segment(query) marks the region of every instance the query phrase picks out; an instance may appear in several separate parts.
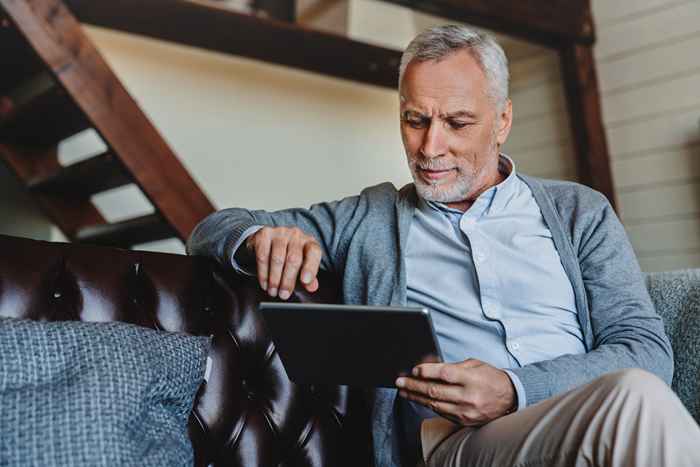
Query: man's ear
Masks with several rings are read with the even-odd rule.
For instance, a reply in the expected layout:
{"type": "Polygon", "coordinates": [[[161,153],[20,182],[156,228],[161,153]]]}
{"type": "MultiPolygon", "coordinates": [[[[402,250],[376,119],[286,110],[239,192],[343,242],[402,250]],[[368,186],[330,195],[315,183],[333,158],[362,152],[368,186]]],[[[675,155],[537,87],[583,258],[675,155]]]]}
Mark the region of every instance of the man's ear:
{"type": "Polygon", "coordinates": [[[512,109],[512,101],[508,99],[501,113],[497,117],[497,142],[499,147],[503,145],[506,141],[510,132],[512,125],[512,120],[513,116],[512,109]]]}

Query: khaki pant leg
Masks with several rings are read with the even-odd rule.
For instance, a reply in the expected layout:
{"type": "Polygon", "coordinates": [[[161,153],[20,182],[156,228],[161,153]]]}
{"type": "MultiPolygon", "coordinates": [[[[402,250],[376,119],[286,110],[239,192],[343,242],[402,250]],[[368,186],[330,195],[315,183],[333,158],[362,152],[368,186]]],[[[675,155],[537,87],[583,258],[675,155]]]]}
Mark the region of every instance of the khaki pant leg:
{"type": "Polygon", "coordinates": [[[468,466],[527,467],[541,466],[610,467],[654,466],[683,467],[700,466],[700,428],[668,386],[652,374],[639,370],[626,370],[601,377],[586,385],[494,421],[479,428],[461,428],[440,417],[423,422],[421,434],[427,467],[464,467],[468,466]]]}

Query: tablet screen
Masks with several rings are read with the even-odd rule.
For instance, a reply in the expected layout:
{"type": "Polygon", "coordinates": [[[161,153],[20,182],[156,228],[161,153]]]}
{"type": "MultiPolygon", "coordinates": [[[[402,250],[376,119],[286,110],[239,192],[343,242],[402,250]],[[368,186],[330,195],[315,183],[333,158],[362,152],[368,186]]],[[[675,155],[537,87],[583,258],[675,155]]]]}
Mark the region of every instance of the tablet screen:
{"type": "Polygon", "coordinates": [[[290,379],[297,384],[322,384],[373,387],[394,387],[397,376],[408,374],[415,365],[425,362],[441,362],[442,358],[429,312],[422,308],[278,303],[264,302],[259,305],[268,331],[274,343],[290,379]]]}

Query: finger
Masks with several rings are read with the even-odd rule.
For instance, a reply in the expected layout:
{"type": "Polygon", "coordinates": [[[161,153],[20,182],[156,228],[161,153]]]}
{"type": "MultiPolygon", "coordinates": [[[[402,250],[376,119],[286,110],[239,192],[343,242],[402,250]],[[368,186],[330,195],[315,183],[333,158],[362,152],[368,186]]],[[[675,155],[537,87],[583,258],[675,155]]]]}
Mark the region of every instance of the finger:
{"type": "Polygon", "coordinates": [[[446,384],[433,380],[421,380],[409,377],[402,377],[397,380],[397,386],[402,389],[422,396],[428,399],[454,403],[462,403],[464,398],[464,391],[461,386],[446,384]]]}
{"type": "Polygon", "coordinates": [[[279,297],[285,301],[291,294],[295,288],[297,279],[303,260],[303,247],[300,241],[293,241],[288,244],[287,249],[285,262],[281,281],[279,297]]]}
{"type": "Polygon", "coordinates": [[[269,233],[266,229],[262,229],[253,236],[253,245],[256,259],[257,275],[259,283],[262,289],[267,291],[268,287],[268,283],[269,261],[271,245],[271,237],[269,233]]]}
{"type": "Polygon", "coordinates": [[[316,292],[319,288],[319,282],[317,278],[314,278],[311,284],[305,285],[306,290],[310,292],[316,292]]]}
{"type": "Polygon", "coordinates": [[[304,246],[304,260],[301,272],[301,282],[306,286],[310,285],[317,276],[322,256],[321,247],[314,241],[308,241],[304,246]]]}
{"type": "Polygon", "coordinates": [[[426,379],[437,380],[452,384],[459,384],[461,381],[460,374],[462,369],[455,364],[435,363],[425,363],[416,366],[412,371],[412,375],[417,378],[426,379]]]}
{"type": "Polygon", "coordinates": [[[276,297],[279,289],[282,273],[286,257],[287,243],[287,238],[273,238],[269,257],[268,292],[271,297],[276,297]]]}
{"type": "Polygon", "coordinates": [[[441,415],[446,416],[449,418],[459,420],[460,411],[460,407],[456,404],[448,402],[431,399],[420,394],[405,390],[399,391],[399,396],[422,405],[441,415]]]}

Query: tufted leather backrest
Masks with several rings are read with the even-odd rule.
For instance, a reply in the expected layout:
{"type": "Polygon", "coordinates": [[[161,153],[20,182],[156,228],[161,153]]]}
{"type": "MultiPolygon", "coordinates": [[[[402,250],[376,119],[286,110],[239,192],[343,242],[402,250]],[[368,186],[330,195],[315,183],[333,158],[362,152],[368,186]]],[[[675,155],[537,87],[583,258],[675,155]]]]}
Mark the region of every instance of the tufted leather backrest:
{"type": "MultiPolygon", "coordinates": [[[[290,382],[257,312],[257,302],[267,299],[252,278],[238,276],[208,259],[71,244],[42,242],[0,235],[0,316],[46,320],[123,321],[158,329],[214,336],[212,354],[213,364],[209,381],[200,388],[190,422],[190,436],[194,446],[197,465],[261,467],[274,466],[371,466],[371,453],[368,402],[362,390],[343,387],[301,387],[290,382]]],[[[331,276],[319,276],[322,290],[312,295],[297,290],[290,301],[338,302],[337,282],[331,276]]]]}

